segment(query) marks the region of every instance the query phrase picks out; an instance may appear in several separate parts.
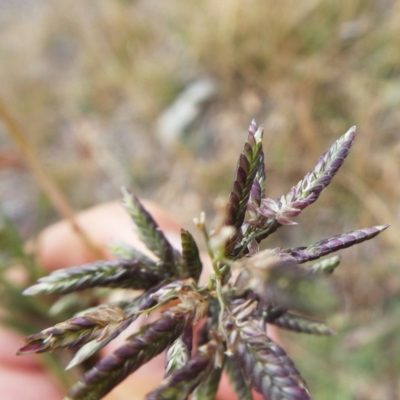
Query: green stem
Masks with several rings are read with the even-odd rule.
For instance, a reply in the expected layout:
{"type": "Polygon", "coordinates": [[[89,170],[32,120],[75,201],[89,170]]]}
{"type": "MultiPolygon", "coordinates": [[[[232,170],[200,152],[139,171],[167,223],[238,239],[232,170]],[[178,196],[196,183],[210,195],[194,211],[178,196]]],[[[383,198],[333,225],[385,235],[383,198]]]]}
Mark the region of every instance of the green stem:
{"type": "Polygon", "coordinates": [[[219,320],[219,325],[222,326],[223,316],[223,315],[225,311],[225,302],[222,293],[222,284],[221,279],[222,281],[222,276],[218,276],[216,280],[216,288],[217,296],[219,303],[220,307],[219,320]]]}
{"type": "Polygon", "coordinates": [[[207,249],[207,251],[211,260],[213,269],[217,277],[218,276],[220,275],[220,272],[216,263],[216,262],[213,250],[210,244],[210,241],[208,233],[205,226],[203,224],[201,229],[204,236],[207,249]]]}
{"type": "Polygon", "coordinates": [[[152,307],[151,307],[147,309],[134,312],[128,315],[125,319],[132,317],[133,315],[148,314],[155,310],[159,307],[169,302],[169,301],[177,299],[179,296],[175,294],[168,297],[163,301],[158,303],[152,307]]]}

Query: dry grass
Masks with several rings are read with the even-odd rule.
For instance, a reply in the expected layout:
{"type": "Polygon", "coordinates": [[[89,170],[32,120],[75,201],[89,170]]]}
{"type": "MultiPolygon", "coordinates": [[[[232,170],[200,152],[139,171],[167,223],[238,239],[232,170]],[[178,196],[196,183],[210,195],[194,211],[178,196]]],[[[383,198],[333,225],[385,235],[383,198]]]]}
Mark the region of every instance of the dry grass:
{"type": "MultiPolygon", "coordinates": [[[[344,289],[346,312],[332,318],[339,330],[348,331],[354,327],[398,313],[400,288],[399,264],[400,134],[400,3],[395,1],[337,0],[275,1],[201,0],[195,1],[121,1],[75,2],[67,6],[55,1],[22,4],[23,12],[4,12],[0,19],[0,75],[2,97],[19,120],[42,163],[77,210],[119,196],[119,187],[124,183],[138,194],[156,199],[192,230],[189,222],[201,209],[212,210],[214,197],[228,193],[236,157],[242,145],[245,128],[253,117],[266,126],[267,185],[271,197],[284,193],[310,169],[321,152],[351,125],[358,125],[358,137],[346,165],[316,206],[306,212],[301,220],[310,236],[298,238],[296,229],[283,231],[276,236],[289,245],[300,240],[307,244],[317,238],[369,225],[391,223],[392,228],[375,241],[347,251],[338,274],[344,289]],[[205,107],[180,144],[172,148],[163,147],[156,133],[157,118],[189,82],[204,76],[216,78],[219,92],[205,107]]],[[[300,362],[310,366],[307,378],[319,382],[318,368],[326,368],[315,398],[323,399],[336,390],[340,399],[374,399],[372,386],[387,399],[398,390],[394,363],[383,360],[400,350],[400,342],[393,339],[392,349],[383,344],[390,332],[353,352],[344,351],[340,336],[333,344],[324,343],[320,349],[298,351],[300,362]]],[[[4,209],[21,227],[28,236],[56,218],[51,207],[35,189],[22,193],[16,188],[27,176],[4,129],[0,126],[0,186],[4,209]]]]}

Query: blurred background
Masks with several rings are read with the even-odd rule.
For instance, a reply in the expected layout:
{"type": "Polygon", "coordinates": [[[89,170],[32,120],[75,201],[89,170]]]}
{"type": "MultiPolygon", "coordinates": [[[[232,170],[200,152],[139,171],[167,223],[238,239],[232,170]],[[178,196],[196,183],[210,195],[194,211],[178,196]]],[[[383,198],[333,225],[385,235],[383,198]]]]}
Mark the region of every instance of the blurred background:
{"type": "Polygon", "coordinates": [[[252,117],[265,126],[267,196],[273,198],[287,193],[314,165],[321,153],[352,125],[357,125],[358,135],[349,158],[320,200],[301,215],[298,226],[282,228],[266,245],[288,247],[306,245],[335,234],[373,225],[391,223],[391,228],[376,239],[341,252],[343,262],[335,274],[342,293],[343,308],[326,320],[338,333],[336,337],[324,338],[285,334],[285,346],[318,400],[400,399],[400,263],[400,2],[395,0],[263,0],[136,1],[132,0],[61,2],[50,0],[0,0],[0,118],[13,117],[20,125],[23,142],[0,121],[0,204],[4,230],[15,228],[24,241],[61,217],[41,179],[35,179],[28,158],[40,163],[75,211],[120,197],[120,186],[125,185],[139,196],[155,200],[172,213],[185,228],[196,231],[191,221],[202,210],[214,217],[217,200],[228,197],[236,162],[252,117]]]}

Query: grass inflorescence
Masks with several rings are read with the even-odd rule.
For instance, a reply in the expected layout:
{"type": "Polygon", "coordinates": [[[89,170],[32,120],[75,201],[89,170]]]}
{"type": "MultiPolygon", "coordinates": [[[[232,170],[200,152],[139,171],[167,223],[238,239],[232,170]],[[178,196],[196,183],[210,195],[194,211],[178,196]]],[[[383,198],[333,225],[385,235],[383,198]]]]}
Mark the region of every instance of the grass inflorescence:
{"type": "Polygon", "coordinates": [[[238,162],[223,224],[209,232],[204,214],[195,221],[204,236],[213,271],[205,283],[199,280],[203,267],[198,247],[191,233],[185,230],[181,231],[182,252],[175,250],[138,198],[123,189],[124,204],[135,224],[139,237],[153,254],[151,258],[123,244],[116,244],[112,247],[119,259],[111,261],[100,261],[53,272],[25,291],[24,295],[45,295],[64,294],[94,288],[128,288],[143,291],[140,295],[132,300],[100,305],[36,334],[28,336],[18,354],[40,353],[63,348],[80,348],[68,367],[82,363],[121,333],[141,314],[147,314],[175,299],[174,305],[163,311],[158,319],[127,338],[123,345],[86,372],[70,390],[66,399],[100,399],[128,376],[160,353],[166,351],[166,376],[158,387],[146,396],[146,400],[177,399],[214,399],[224,370],[227,374],[239,399],[252,399],[252,389],[267,399],[311,399],[311,393],[293,362],[282,348],[268,337],[267,323],[296,332],[328,336],[334,333],[324,322],[315,319],[315,313],[329,306],[332,292],[326,289],[326,281],[339,264],[339,257],[334,256],[303,266],[302,264],[370,239],[386,229],[387,225],[371,227],[333,236],[308,246],[259,250],[260,243],[282,226],[297,224],[294,220],[304,209],[316,201],[330,183],[348,155],[356,134],[354,127],[337,140],[323,155],[312,170],[285,195],[277,199],[266,198],[263,141],[263,128],[252,121],[246,141],[238,162]],[[195,343],[193,327],[203,322],[195,343]]]}

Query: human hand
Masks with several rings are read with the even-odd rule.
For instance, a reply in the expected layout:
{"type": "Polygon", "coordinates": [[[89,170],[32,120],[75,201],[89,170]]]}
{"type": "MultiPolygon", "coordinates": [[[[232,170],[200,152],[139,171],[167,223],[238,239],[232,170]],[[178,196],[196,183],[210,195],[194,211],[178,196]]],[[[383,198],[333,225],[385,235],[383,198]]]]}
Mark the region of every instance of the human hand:
{"type": "MultiPolygon", "coordinates": [[[[0,331],[0,398],[4,400],[40,400],[44,398],[55,399],[61,399],[65,393],[59,388],[54,380],[45,371],[35,355],[16,357],[15,352],[21,345],[21,337],[3,328],[0,331]]],[[[145,252],[145,246],[138,238],[132,228],[132,223],[128,215],[118,202],[111,202],[92,208],[77,215],[77,221],[79,225],[89,236],[93,243],[104,251],[104,258],[111,258],[110,253],[105,246],[115,239],[124,241],[145,252]]],[[[36,247],[38,263],[50,271],[56,269],[65,268],[94,261],[93,255],[68,222],[62,221],[45,229],[39,236],[36,247]]],[[[147,393],[156,387],[163,378],[164,372],[164,355],[161,354],[143,366],[119,385],[104,398],[108,400],[130,400],[143,399],[147,393]]],[[[154,218],[173,246],[180,248],[180,227],[168,214],[153,203],[144,201],[143,204],[154,218]]],[[[120,346],[127,335],[136,331],[144,320],[140,319],[131,325],[125,334],[117,338],[104,349],[103,355],[110,353],[120,346]]],[[[217,396],[218,400],[232,399],[236,398],[225,375],[223,375],[217,396]]],[[[277,334],[272,330],[275,341],[277,334]]],[[[255,394],[255,400],[262,398],[255,394]]],[[[208,275],[207,267],[203,274],[208,275]]],[[[208,263],[204,260],[206,268],[208,263]]]]}

